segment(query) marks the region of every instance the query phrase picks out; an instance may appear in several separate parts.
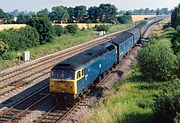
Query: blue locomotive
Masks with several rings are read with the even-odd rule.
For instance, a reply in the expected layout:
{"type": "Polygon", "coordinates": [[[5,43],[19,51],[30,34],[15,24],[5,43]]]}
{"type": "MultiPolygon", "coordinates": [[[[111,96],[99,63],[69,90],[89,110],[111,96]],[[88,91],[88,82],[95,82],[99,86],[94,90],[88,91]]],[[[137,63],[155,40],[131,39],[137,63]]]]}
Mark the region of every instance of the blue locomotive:
{"type": "Polygon", "coordinates": [[[154,23],[163,19],[165,17],[156,17],[151,19],[147,20],[144,21],[135,27],[119,35],[115,38],[105,43],[101,44],[89,49],[82,52],[63,61],[54,66],[51,70],[50,81],[50,92],[56,95],[61,99],[65,100],[63,99],[73,100],[80,95],[82,95],[88,88],[89,87],[95,85],[98,80],[102,78],[105,74],[106,73],[122,59],[125,54],[135,46],[148,27],[149,26],[154,23]]]}

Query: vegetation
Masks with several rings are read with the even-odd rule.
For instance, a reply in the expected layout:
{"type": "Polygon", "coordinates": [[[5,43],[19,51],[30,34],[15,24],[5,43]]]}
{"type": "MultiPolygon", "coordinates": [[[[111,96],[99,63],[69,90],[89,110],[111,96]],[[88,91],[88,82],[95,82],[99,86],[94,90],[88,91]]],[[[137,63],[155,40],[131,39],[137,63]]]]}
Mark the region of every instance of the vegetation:
{"type": "Polygon", "coordinates": [[[169,41],[165,40],[160,41],[154,40],[153,43],[142,49],[140,53],[139,54],[139,59],[138,59],[140,67],[140,72],[141,70],[144,79],[150,81],[154,80],[155,81],[166,81],[172,78],[174,74],[174,71],[177,67],[177,59],[173,52],[169,43],[169,41]]]}
{"type": "Polygon", "coordinates": [[[175,31],[173,35],[172,42],[171,40],[172,44],[172,47],[174,51],[174,52],[178,54],[179,53],[180,55],[180,26],[177,26],[175,31]]]}
{"type": "Polygon", "coordinates": [[[109,28],[109,26],[107,25],[96,25],[95,27],[96,31],[106,31],[107,32],[109,28]]]}
{"type": "Polygon", "coordinates": [[[126,12],[123,16],[119,16],[117,19],[118,22],[124,24],[128,23],[132,23],[132,19],[131,14],[127,12],[127,14],[126,12]]]}
{"type": "Polygon", "coordinates": [[[53,25],[53,29],[55,37],[56,36],[62,36],[60,35],[64,34],[64,30],[61,25],[53,25]]]}
{"type": "Polygon", "coordinates": [[[79,30],[77,25],[67,25],[65,28],[65,30],[68,32],[66,33],[74,34],[72,35],[77,34],[78,30],[79,30]]]}
{"type": "Polygon", "coordinates": [[[180,26],[180,3],[177,7],[176,6],[172,12],[171,16],[171,20],[172,24],[171,22],[172,26],[172,27],[176,28],[179,24],[180,26]]]}
{"type": "Polygon", "coordinates": [[[36,29],[32,27],[28,26],[24,27],[26,28],[22,28],[18,30],[13,30],[13,29],[5,31],[0,32],[0,40],[4,42],[7,46],[5,46],[9,48],[5,48],[9,51],[25,50],[25,49],[33,47],[38,45],[39,43],[39,35],[36,29]]]}
{"type": "Polygon", "coordinates": [[[30,26],[35,27],[39,34],[39,38],[40,44],[45,44],[43,43],[49,42],[51,41],[53,37],[52,36],[53,34],[52,25],[47,16],[42,15],[40,16],[33,16],[33,18],[31,18],[31,19],[28,23],[30,26]]]}
{"type": "Polygon", "coordinates": [[[167,84],[163,86],[161,90],[157,96],[156,101],[154,105],[154,110],[153,108],[155,115],[155,121],[158,123],[179,123],[180,119],[178,119],[179,117],[180,109],[179,105],[180,107],[180,80],[174,80],[174,81],[166,83],[167,84]]]}

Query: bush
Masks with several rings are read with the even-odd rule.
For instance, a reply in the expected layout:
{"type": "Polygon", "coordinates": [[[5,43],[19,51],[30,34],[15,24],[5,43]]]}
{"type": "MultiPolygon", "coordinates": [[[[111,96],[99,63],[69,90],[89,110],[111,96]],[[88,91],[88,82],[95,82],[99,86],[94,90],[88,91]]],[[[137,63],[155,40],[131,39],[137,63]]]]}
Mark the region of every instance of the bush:
{"type": "Polygon", "coordinates": [[[33,16],[29,22],[28,21],[28,25],[29,25],[36,28],[39,34],[40,45],[41,44],[45,44],[43,43],[50,42],[52,40],[53,36],[53,32],[52,25],[50,21],[47,16],[43,15],[39,15],[37,16],[33,16]]]}
{"type": "Polygon", "coordinates": [[[174,34],[171,42],[172,42],[172,47],[175,52],[176,53],[180,53],[180,26],[177,26],[176,30],[174,34]]]}
{"type": "Polygon", "coordinates": [[[164,41],[157,42],[156,40],[156,42],[151,44],[144,48],[140,51],[138,61],[139,61],[140,69],[141,72],[144,79],[150,81],[154,80],[157,81],[165,81],[171,79],[175,73],[175,69],[176,70],[178,66],[176,57],[173,53],[172,49],[170,47],[169,42],[167,43],[164,41]]]}
{"type": "Polygon", "coordinates": [[[64,30],[61,25],[54,25],[53,28],[55,36],[61,36],[64,32],[64,30]]]}
{"type": "Polygon", "coordinates": [[[67,33],[76,34],[77,34],[79,29],[77,25],[67,25],[65,28],[67,33]]]}
{"type": "Polygon", "coordinates": [[[17,57],[15,53],[9,52],[5,52],[7,53],[2,54],[1,58],[4,60],[13,60],[17,58],[15,57],[17,57]]]}
{"type": "Polygon", "coordinates": [[[179,123],[180,115],[179,117],[180,109],[180,80],[174,80],[174,81],[166,83],[162,88],[162,91],[158,94],[156,99],[154,100],[156,101],[154,105],[154,110],[153,108],[155,115],[155,121],[159,123],[173,123],[174,120],[174,123],[179,123]]]}
{"type": "Polygon", "coordinates": [[[105,25],[96,25],[95,27],[96,31],[106,31],[107,32],[109,28],[109,26],[105,25]]]}
{"type": "Polygon", "coordinates": [[[122,16],[119,16],[117,19],[118,22],[122,24],[125,24],[133,22],[132,21],[132,17],[130,13],[126,13],[122,16]]]}
{"type": "Polygon", "coordinates": [[[18,30],[13,30],[13,29],[5,31],[0,32],[0,39],[4,41],[3,42],[9,46],[9,48],[8,49],[12,51],[19,50],[24,50],[31,47],[37,46],[39,43],[39,35],[36,29],[32,27],[28,26],[25,27],[18,30]]]}
{"type": "Polygon", "coordinates": [[[0,55],[1,55],[5,52],[7,51],[8,47],[8,45],[7,45],[2,41],[0,39],[0,55]]]}

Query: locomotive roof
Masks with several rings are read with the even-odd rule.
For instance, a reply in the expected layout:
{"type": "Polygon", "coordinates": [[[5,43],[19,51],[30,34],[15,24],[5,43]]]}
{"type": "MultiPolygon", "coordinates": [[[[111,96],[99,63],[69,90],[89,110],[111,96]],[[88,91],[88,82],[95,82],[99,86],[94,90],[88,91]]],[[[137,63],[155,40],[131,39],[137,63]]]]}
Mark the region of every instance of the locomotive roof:
{"type": "Polygon", "coordinates": [[[115,44],[118,44],[119,45],[125,41],[129,38],[132,37],[132,34],[128,32],[125,32],[115,38],[114,39],[113,38],[111,42],[115,44]]]}
{"type": "Polygon", "coordinates": [[[101,44],[89,49],[82,52],[65,60],[59,63],[52,68],[52,70],[62,69],[63,70],[77,70],[81,68],[83,66],[92,61],[96,58],[97,58],[108,51],[107,47],[113,44],[106,42],[108,43],[105,43],[101,44]]]}
{"type": "Polygon", "coordinates": [[[132,34],[136,34],[136,32],[140,32],[140,29],[136,27],[130,29],[126,32],[128,32],[132,34]]]}
{"type": "Polygon", "coordinates": [[[141,28],[146,24],[148,23],[148,20],[146,20],[140,23],[135,27],[140,28],[141,28]]]}

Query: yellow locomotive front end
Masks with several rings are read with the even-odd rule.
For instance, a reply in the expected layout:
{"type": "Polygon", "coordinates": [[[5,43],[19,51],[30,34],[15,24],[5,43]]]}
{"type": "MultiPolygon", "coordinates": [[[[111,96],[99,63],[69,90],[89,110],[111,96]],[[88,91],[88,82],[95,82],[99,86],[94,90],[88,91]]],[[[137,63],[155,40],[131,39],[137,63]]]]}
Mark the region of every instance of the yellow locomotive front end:
{"type": "Polygon", "coordinates": [[[51,93],[55,93],[61,95],[61,94],[66,95],[64,94],[76,95],[77,93],[77,85],[75,77],[75,71],[61,70],[53,70],[51,71],[50,84],[50,91],[51,93]]]}

